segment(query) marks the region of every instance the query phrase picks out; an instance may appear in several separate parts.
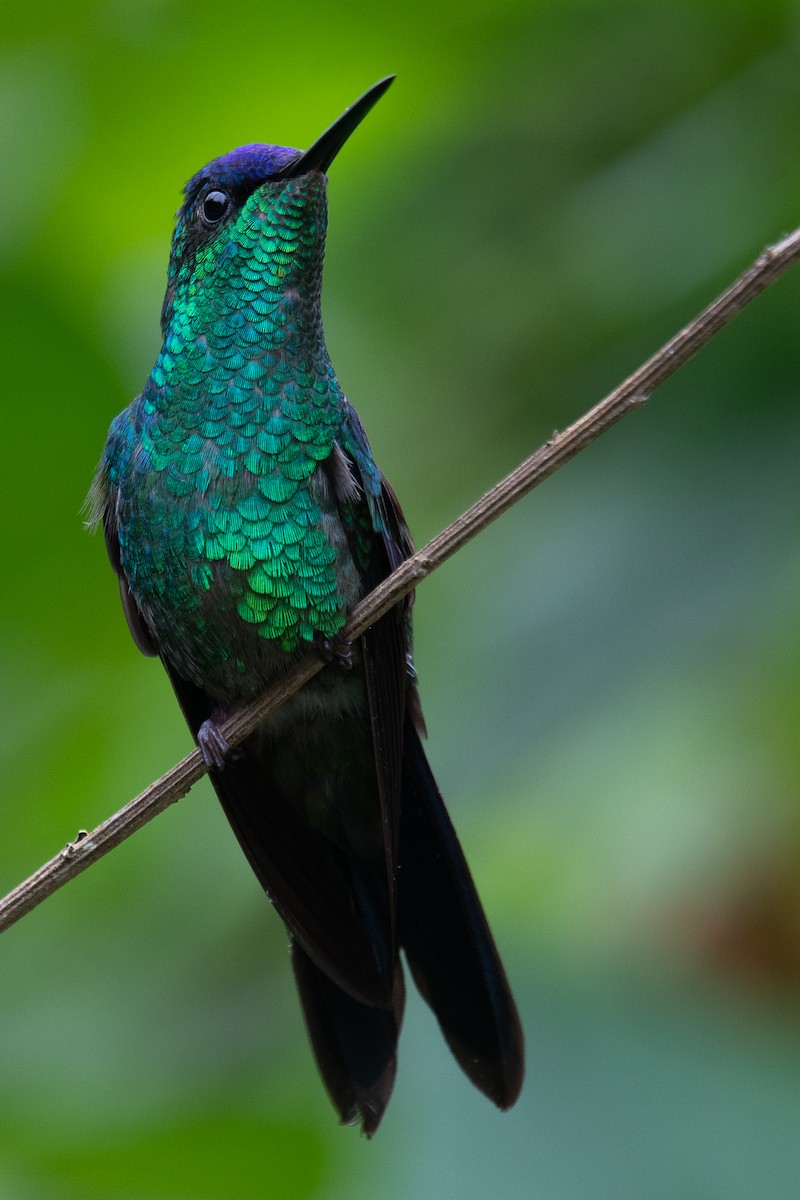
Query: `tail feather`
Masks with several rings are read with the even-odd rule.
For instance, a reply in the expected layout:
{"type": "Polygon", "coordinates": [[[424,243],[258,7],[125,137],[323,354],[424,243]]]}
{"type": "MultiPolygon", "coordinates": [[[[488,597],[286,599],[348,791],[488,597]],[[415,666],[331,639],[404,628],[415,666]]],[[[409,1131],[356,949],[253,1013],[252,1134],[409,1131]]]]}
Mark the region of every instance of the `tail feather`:
{"type": "Polygon", "coordinates": [[[245,751],[238,760],[228,763],[221,772],[212,772],[212,782],[230,823],[255,872],[290,931],[328,976],[354,997],[370,1005],[385,1006],[391,1000],[391,962],[385,916],[358,869],[334,844],[316,832],[271,783],[266,753],[245,751]]]}
{"type": "Polygon", "coordinates": [[[377,1130],[393,1090],[397,1066],[396,1051],[404,1005],[404,987],[400,965],[396,971],[392,1009],[377,1008],[363,1004],[346,993],[321,971],[296,941],[292,940],[291,953],[296,983],[301,1001],[308,1035],[322,1079],[343,1124],[361,1122],[365,1135],[370,1136],[377,1130]]]}
{"type": "Polygon", "coordinates": [[[399,911],[400,938],[417,987],[434,1012],[454,1056],[472,1082],[502,1109],[510,1108],[517,1099],[523,1080],[524,1050],[522,1029],[510,989],[468,868],[415,729],[407,719],[405,733],[402,819],[401,823],[399,911]]]}
{"type": "MultiPolygon", "coordinates": [[[[391,1003],[393,955],[377,888],[375,896],[344,853],[310,824],[303,811],[273,783],[269,746],[258,734],[239,748],[221,771],[210,771],[210,779],[232,828],[252,868],[291,933],[318,964],[339,986],[366,1004],[384,1007],[391,1003]]],[[[194,735],[213,711],[213,702],[201,689],[178,674],[163,660],[186,719],[194,735]]]]}
{"type": "MultiPolygon", "coordinates": [[[[404,718],[396,838],[399,864],[397,875],[397,939],[396,943],[382,855],[369,852],[359,860],[324,835],[273,781],[272,746],[257,736],[210,777],[230,822],[252,866],[289,929],[294,972],[310,1041],[322,1078],[343,1123],[362,1122],[366,1135],[376,1132],[392,1092],[396,1071],[396,1051],[404,1004],[404,985],[396,944],[403,949],[418,988],[434,1012],[452,1052],[470,1080],[503,1110],[515,1103],[522,1084],[524,1051],[522,1030],[509,986],[459,843],[430,770],[412,717],[411,705],[404,718]]],[[[211,701],[202,691],[169,671],[188,722],[195,732],[211,712],[211,701]]],[[[352,796],[343,790],[341,810],[363,824],[356,786],[352,796]]]]}

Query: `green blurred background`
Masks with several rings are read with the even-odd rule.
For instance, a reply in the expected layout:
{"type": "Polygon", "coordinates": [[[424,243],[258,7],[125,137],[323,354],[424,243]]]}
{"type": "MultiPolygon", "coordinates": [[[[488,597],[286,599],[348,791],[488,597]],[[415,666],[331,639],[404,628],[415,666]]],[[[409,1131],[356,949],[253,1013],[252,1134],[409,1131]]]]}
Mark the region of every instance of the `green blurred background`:
{"type": "MultiPolygon", "coordinates": [[[[437,573],[417,594],[417,654],[434,766],[470,859],[522,1008],[529,1049],[528,1083],[514,1112],[501,1116],[464,1081],[421,1001],[410,1002],[394,1101],[374,1142],[337,1127],[306,1046],[280,924],[265,902],[206,784],[7,933],[0,944],[0,1200],[482,1199],[727,1200],[796,1197],[800,1160],[800,552],[796,461],[800,450],[800,275],[795,268],[655,397],[437,573]]],[[[0,519],[0,760],[3,794],[0,891],[8,890],[83,828],[91,828],[183,755],[190,741],[159,665],[139,657],[128,635],[101,540],[84,535],[79,511],[110,420],[141,386],[155,354],[171,220],[183,181],[212,156],[254,139],[305,146],[371,82],[393,70],[399,78],[333,168],[324,312],[332,357],[421,543],[631,370],[800,216],[800,9],[774,0],[601,3],[464,0],[448,5],[302,4],[4,0],[0,72],[3,424],[0,519]]]]}

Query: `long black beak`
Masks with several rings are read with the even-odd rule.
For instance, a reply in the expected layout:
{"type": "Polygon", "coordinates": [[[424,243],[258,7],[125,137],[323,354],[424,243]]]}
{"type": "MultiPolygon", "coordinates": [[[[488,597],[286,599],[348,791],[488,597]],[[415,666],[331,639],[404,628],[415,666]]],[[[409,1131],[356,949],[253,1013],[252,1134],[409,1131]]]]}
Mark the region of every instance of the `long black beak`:
{"type": "Polygon", "coordinates": [[[346,110],[313,144],[310,148],[288,164],[272,178],[281,179],[293,178],[307,173],[313,170],[326,171],[344,144],[363,119],[386,91],[395,79],[395,75],[390,75],[376,83],[346,110]]]}

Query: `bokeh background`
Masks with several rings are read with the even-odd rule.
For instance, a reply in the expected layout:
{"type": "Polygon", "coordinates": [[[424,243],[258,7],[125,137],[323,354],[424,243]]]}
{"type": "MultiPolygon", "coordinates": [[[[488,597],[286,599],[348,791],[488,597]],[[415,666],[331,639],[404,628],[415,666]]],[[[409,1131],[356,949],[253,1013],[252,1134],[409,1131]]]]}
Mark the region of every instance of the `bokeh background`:
{"type": "MultiPolygon", "coordinates": [[[[507,1200],[769,1200],[796,1196],[800,1158],[800,368],[800,276],[795,269],[652,399],[448,564],[417,593],[417,654],[433,759],[520,1000],[529,1048],[528,1084],[516,1109],[501,1116],[462,1078],[422,1002],[410,1002],[395,1098],[373,1143],[337,1126],[306,1047],[280,926],[250,873],[206,783],[7,933],[0,944],[0,1195],[3,1200],[341,1200],[503,1196],[507,1200]]],[[[124,803],[190,747],[161,668],[135,652],[101,542],[83,534],[80,508],[110,420],[140,387],[154,358],[171,222],[183,181],[212,156],[254,139],[305,146],[370,83],[393,70],[399,79],[333,167],[324,313],[332,357],[421,543],[629,372],[762,250],[800,221],[800,9],[776,0],[641,2],[466,0],[451,4],[212,3],[183,0],[4,0],[0,60],[2,358],[0,508],[0,892],[124,803]]]]}

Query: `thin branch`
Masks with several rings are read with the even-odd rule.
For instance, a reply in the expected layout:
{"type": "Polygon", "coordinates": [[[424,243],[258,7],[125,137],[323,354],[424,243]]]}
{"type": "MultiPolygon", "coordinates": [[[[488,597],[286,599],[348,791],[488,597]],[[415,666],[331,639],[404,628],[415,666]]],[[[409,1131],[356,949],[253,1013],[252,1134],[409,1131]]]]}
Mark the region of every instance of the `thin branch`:
{"type": "MultiPolygon", "coordinates": [[[[747,305],[800,258],[800,228],[769,249],[723,293],[611,393],[568,428],[554,436],[442,532],[411,557],[356,606],[343,632],[347,638],[355,639],[484,528],[623,417],[646,402],[652,393],[747,305]]],[[[200,752],[196,749],[128,804],[90,833],[81,832],[78,838],[0,901],[0,932],[4,931],[42,901],[183,796],[207,771],[200,752]]],[[[232,746],[239,744],[256,726],[324,667],[318,658],[309,656],[288,676],[226,722],[221,731],[232,746]]]]}

